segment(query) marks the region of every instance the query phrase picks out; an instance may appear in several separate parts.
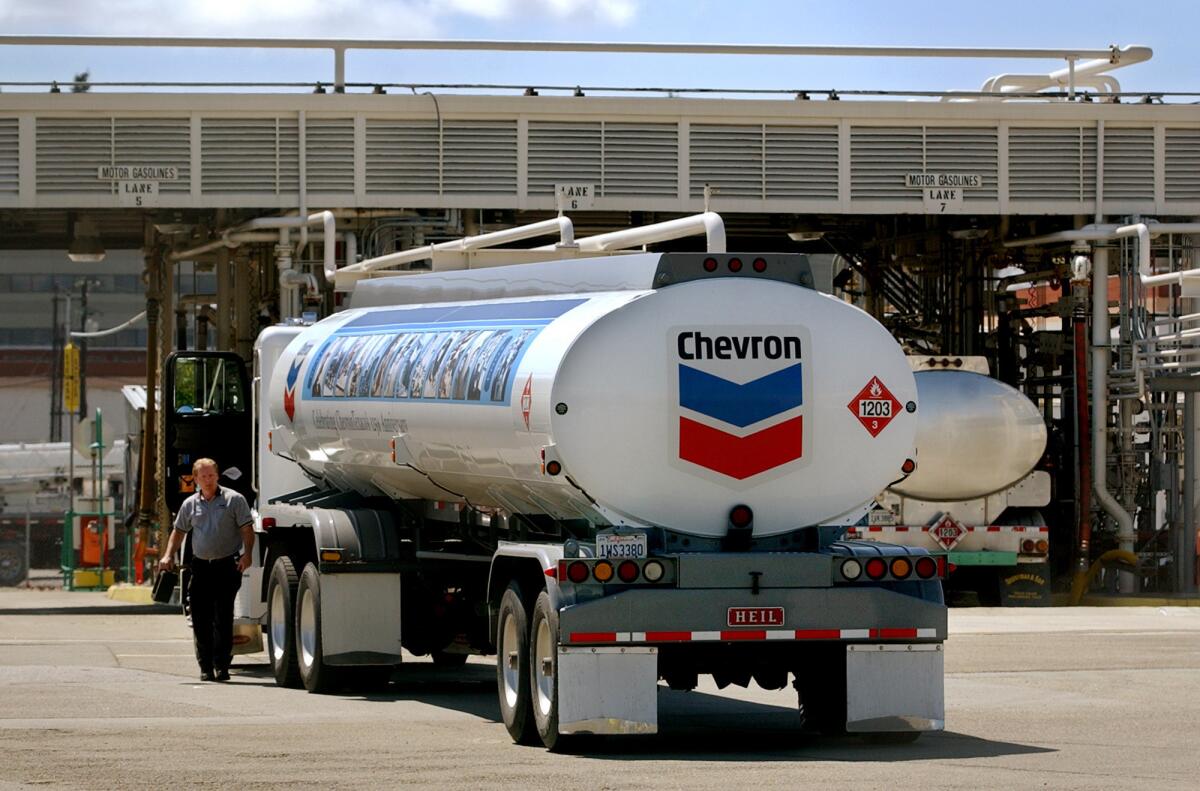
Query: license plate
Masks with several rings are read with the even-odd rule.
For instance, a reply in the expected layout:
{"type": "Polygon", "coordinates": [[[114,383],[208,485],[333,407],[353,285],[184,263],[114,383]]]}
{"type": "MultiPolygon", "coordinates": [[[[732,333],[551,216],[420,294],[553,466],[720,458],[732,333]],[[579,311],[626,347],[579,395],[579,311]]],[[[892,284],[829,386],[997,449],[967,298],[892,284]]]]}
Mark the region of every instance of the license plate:
{"type": "Polygon", "coordinates": [[[728,608],[727,623],[728,627],[771,626],[782,626],[784,622],[784,607],[732,607],[728,608]]]}
{"type": "Polygon", "coordinates": [[[602,558],[624,559],[629,558],[637,559],[646,557],[648,553],[647,535],[643,533],[621,535],[609,534],[601,534],[596,536],[597,557],[602,558]]]}

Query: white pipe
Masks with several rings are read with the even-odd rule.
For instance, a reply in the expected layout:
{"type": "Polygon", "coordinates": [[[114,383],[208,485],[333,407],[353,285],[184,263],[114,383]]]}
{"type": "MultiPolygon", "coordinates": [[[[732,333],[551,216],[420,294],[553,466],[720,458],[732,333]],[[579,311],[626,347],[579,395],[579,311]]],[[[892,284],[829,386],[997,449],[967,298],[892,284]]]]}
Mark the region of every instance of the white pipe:
{"type": "Polygon", "coordinates": [[[356,263],[357,255],[357,238],[355,233],[347,230],[344,234],[344,242],[345,246],[344,257],[346,265],[350,265],[356,263]]]}
{"type": "Polygon", "coordinates": [[[299,228],[306,229],[308,225],[323,224],[323,241],[324,252],[323,263],[323,270],[327,281],[332,283],[337,270],[336,257],[336,219],[333,212],[325,210],[305,216],[291,217],[263,217],[250,220],[236,227],[233,231],[260,229],[266,228],[281,229],[299,228]]]}
{"type": "Polygon", "coordinates": [[[142,311],[121,324],[105,330],[94,331],[90,332],[80,331],[71,331],[70,336],[74,338],[94,338],[103,337],[117,333],[131,326],[146,317],[146,311],[142,311]]]}
{"type": "MultiPolygon", "coordinates": [[[[625,249],[704,233],[707,238],[707,252],[726,253],[726,238],[723,220],[716,212],[705,212],[700,214],[584,238],[578,243],[581,251],[595,252],[625,249]]],[[[552,248],[542,247],[536,250],[546,250],[552,248]]]]}
{"type": "Polygon", "coordinates": [[[1153,56],[1152,48],[1136,45],[1120,48],[1114,46],[1108,55],[1082,62],[1077,62],[1077,55],[1068,54],[1064,56],[1069,65],[1065,68],[1045,74],[1001,74],[988,79],[981,90],[985,92],[999,92],[999,86],[1013,86],[1012,90],[1035,91],[1055,87],[1065,87],[1069,90],[1074,86],[1079,85],[1081,80],[1105,73],[1115,69],[1147,61],[1153,56]]]}
{"type": "MultiPolygon", "coordinates": [[[[988,80],[980,90],[986,93],[1008,93],[1013,92],[1032,93],[1054,86],[1044,84],[1048,75],[1026,74],[1011,74],[1007,75],[999,75],[988,80]]],[[[1095,75],[1090,77],[1076,78],[1075,83],[1076,89],[1089,88],[1101,93],[1120,93],[1120,82],[1110,75],[1095,75]]]]}
{"type": "Polygon", "coordinates": [[[573,224],[568,217],[556,217],[551,219],[526,225],[406,250],[350,264],[336,271],[349,273],[368,272],[428,258],[435,252],[450,251],[464,251],[524,240],[557,232],[561,240],[555,245],[537,249],[575,248],[573,224]]]}
{"type": "Polygon", "coordinates": [[[1049,59],[1098,58],[1107,64],[1144,50],[1149,58],[1150,50],[1146,47],[1083,49],[958,47],[838,46],[689,43],[454,40],[253,38],[31,35],[0,35],[0,46],[79,46],[236,48],[275,49],[385,50],[648,53],[663,54],[714,54],[867,57],[917,57],[1049,59]]]}

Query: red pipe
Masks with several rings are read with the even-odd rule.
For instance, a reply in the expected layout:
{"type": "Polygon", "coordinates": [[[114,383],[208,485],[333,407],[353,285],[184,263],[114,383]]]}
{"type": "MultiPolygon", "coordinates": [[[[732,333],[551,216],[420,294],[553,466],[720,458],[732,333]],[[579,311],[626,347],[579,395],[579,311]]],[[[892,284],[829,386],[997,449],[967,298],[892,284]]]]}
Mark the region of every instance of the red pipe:
{"type": "Polygon", "coordinates": [[[1074,324],[1075,386],[1077,425],[1077,442],[1079,449],[1079,476],[1078,503],[1079,511],[1077,568],[1086,569],[1090,561],[1091,524],[1090,518],[1091,504],[1091,447],[1090,412],[1088,402],[1087,358],[1088,354],[1086,318],[1077,316],[1074,324]]]}

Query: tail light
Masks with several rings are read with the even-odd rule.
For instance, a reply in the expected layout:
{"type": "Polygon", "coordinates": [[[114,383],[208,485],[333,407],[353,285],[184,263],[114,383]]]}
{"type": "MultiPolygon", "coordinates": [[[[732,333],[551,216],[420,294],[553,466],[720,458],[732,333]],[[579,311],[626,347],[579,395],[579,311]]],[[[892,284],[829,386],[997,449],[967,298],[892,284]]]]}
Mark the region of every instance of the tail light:
{"type": "Polygon", "coordinates": [[[1036,542],[1036,551],[1040,554],[1046,554],[1048,551],[1048,541],[1045,539],[1041,539],[1036,542]]]}
{"type": "Polygon", "coordinates": [[[938,571],[938,563],[931,557],[925,556],[917,559],[914,565],[917,576],[923,579],[928,579],[937,575],[938,571]]]}
{"type": "Polygon", "coordinates": [[[708,272],[714,272],[718,267],[718,263],[715,258],[709,257],[704,260],[703,264],[703,268],[708,272]]]}
{"type": "Polygon", "coordinates": [[[891,563],[891,573],[893,577],[900,580],[905,579],[909,576],[912,571],[912,563],[906,558],[894,558],[891,563]]]}
{"type": "Polygon", "coordinates": [[[851,581],[856,580],[861,576],[863,570],[861,564],[856,560],[851,559],[843,562],[841,566],[841,573],[844,578],[851,581]]]}
{"type": "Polygon", "coordinates": [[[758,273],[761,273],[765,271],[767,267],[767,262],[762,257],[754,259],[752,266],[753,270],[758,273]]]}
{"type": "Polygon", "coordinates": [[[264,530],[268,530],[276,526],[276,519],[272,517],[263,517],[260,522],[261,528],[264,530]]]}
{"type": "Polygon", "coordinates": [[[1022,552],[1026,554],[1034,554],[1036,546],[1034,539],[1024,539],[1021,544],[1022,552]]]}
{"type": "Polygon", "coordinates": [[[642,569],[643,577],[650,582],[656,582],[663,578],[665,574],[665,568],[659,561],[651,560],[644,565],[642,569]]]}
{"type": "Polygon", "coordinates": [[[867,576],[873,580],[878,580],[883,578],[887,573],[887,564],[880,558],[872,558],[866,562],[865,568],[867,576]]]}
{"type": "Polygon", "coordinates": [[[582,561],[576,561],[568,564],[566,576],[569,581],[578,584],[585,582],[589,575],[589,571],[588,564],[582,561]]]}
{"type": "Polygon", "coordinates": [[[729,271],[736,273],[741,271],[743,264],[740,258],[731,258],[728,264],[729,271]]]}
{"type": "Polygon", "coordinates": [[[613,578],[614,574],[614,569],[612,564],[607,561],[601,561],[596,563],[592,570],[592,574],[595,580],[599,582],[607,582],[613,578]]]}
{"type": "Polygon", "coordinates": [[[631,560],[625,560],[617,567],[617,576],[622,582],[631,583],[637,580],[640,572],[637,563],[631,560]]]}

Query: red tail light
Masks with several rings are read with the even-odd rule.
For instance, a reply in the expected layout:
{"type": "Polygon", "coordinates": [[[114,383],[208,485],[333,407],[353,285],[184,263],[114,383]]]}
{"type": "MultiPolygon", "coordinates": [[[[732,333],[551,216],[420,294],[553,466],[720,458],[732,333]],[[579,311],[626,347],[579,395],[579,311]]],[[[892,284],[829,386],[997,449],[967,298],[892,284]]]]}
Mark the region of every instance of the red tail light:
{"type": "Polygon", "coordinates": [[[705,259],[703,263],[703,268],[708,272],[714,272],[718,267],[718,263],[716,259],[711,257],[705,259]]]}
{"type": "Polygon", "coordinates": [[[617,571],[617,576],[622,582],[629,583],[636,581],[639,575],[639,571],[638,564],[631,560],[626,560],[619,565],[617,571]]]}
{"type": "Polygon", "coordinates": [[[263,517],[260,522],[262,530],[268,530],[276,526],[276,519],[271,517],[263,517]]]}
{"type": "Polygon", "coordinates": [[[887,572],[887,565],[884,560],[877,558],[873,558],[868,560],[865,566],[867,576],[874,580],[878,580],[884,577],[887,572]]]}
{"type": "Polygon", "coordinates": [[[937,564],[932,557],[925,556],[918,559],[915,564],[915,569],[917,574],[920,578],[927,579],[936,576],[938,572],[937,564]]]}
{"type": "Polygon", "coordinates": [[[752,266],[755,272],[760,273],[764,272],[767,267],[766,259],[760,258],[756,258],[753,262],[752,266]]]}
{"type": "Polygon", "coordinates": [[[585,582],[589,576],[589,572],[588,565],[582,561],[574,561],[568,565],[566,573],[567,579],[574,583],[579,584],[585,582]]]}
{"type": "Polygon", "coordinates": [[[734,272],[739,272],[742,268],[743,264],[740,258],[732,258],[728,264],[729,271],[734,272]]]}

